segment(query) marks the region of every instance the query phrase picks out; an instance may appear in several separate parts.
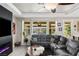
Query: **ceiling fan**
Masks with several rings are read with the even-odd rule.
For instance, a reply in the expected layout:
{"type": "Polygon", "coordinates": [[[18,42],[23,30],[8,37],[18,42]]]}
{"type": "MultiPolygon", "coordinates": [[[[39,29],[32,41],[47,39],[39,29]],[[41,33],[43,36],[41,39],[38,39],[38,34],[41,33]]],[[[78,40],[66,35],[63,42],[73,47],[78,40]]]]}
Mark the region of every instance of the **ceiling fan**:
{"type": "Polygon", "coordinates": [[[58,3],[58,5],[70,5],[75,3],[58,3]]]}
{"type": "MultiPolygon", "coordinates": [[[[58,3],[58,5],[63,5],[63,6],[67,5],[71,5],[75,3],[58,3]]],[[[55,13],[56,12],[56,8],[50,10],[52,11],[50,12],[55,13]]]]}
{"type": "Polygon", "coordinates": [[[44,9],[45,8],[49,10],[51,10],[52,13],[55,13],[56,11],[56,7],[59,5],[63,5],[61,6],[67,5],[71,5],[75,3],[39,3],[40,5],[44,5],[44,9]]]}
{"type": "MultiPolygon", "coordinates": [[[[75,3],[58,3],[58,5],[62,5],[63,6],[67,5],[71,5],[75,3]]],[[[50,10],[52,11],[50,12],[55,13],[56,12],[56,8],[50,10]]]]}
{"type": "MultiPolygon", "coordinates": [[[[59,5],[70,5],[75,3],[56,3],[59,5]]],[[[37,4],[43,5],[46,3],[39,3],[37,4]]]]}

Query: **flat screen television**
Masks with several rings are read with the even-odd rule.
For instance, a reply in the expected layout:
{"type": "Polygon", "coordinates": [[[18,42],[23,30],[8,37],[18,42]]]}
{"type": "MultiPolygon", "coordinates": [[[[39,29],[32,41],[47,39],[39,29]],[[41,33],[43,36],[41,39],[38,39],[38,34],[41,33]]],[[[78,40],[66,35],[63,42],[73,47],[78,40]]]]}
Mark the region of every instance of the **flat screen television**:
{"type": "Polygon", "coordinates": [[[11,35],[11,21],[0,17],[0,37],[11,35]]]}
{"type": "Polygon", "coordinates": [[[9,55],[12,51],[12,43],[11,30],[11,21],[0,17],[0,56],[5,56],[9,55]]]}
{"type": "Polygon", "coordinates": [[[10,54],[13,50],[13,49],[12,46],[13,48],[12,42],[14,41],[12,41],[11,28],[12,14],[12,12],[11,12],[2,6],[0,4],[0,56],[6,56],[10,54]]]}

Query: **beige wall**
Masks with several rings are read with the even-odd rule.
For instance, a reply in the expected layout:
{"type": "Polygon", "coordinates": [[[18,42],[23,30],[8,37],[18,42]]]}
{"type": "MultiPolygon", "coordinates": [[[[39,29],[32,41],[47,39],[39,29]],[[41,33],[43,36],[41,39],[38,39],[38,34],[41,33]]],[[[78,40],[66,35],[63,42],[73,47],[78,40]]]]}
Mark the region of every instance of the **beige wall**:
{"type": "MultiPolygon", "coordinates": [[[[31,18],[28,18],[28,20],[32,21],[30,22],[36,21],[40,21],[38,20],[43,21],[49,22],[49,20],[52,21],[50,20],[55,20],[56,22],[57,24],[57,22],[61,23],[61,26],[64,30],[64,21],[71,21],[71,27],[72,25],[71,31],[72,29],[72,35],[79,36],[79,32],[75,31],[73,26],[74,26],[79,19],[77,18],[71,18],[73,17],[69,18],[53,18],[43,17],[41,18],[35,17],[31,18]]],[[[13,42],[21,41],[23,45],[23,34],[22,36],[23,32],[23,28],[22,21],[27,21],[27,19],[21,18],[14,18],[13,21],[14,22],[16,23],[16,33],[17,34],[13,35],[13,42]]],[[[61,31],[58,30],[59,27],[56,27],[56,34],[63,35],[63,30],[61,31]]]]}
{"type": "Polygon", "coordinates": [[[16,30],[15,34],[12,34],[13,38],[13,45],[16,41],[17,42],[22,40],[22,20],[18,18],[14,17],[12,23],[14,22],[15,24],[15,32],[16,30]]]}

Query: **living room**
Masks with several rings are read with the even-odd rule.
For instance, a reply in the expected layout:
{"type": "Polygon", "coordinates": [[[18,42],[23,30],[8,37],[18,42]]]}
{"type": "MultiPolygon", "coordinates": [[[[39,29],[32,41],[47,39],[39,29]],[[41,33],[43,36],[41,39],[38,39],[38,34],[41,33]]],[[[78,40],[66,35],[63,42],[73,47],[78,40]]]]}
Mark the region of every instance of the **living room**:
{"type": "MultiPolygon", "coordinates": [[[[78,15],[79,9],[79,3],[9,3],[11,4],[7,3],[1,3],[0,5],[6,9],[13,13],[13,17],[11,22],[12,27],[11,31],[12,35],[12,39],[13,43],[12,41],[13,52],[8,56],[27,56],[27,54],[31,55],[30,54],[27,49],[29,47],[31,47],[31,43],[34,44],[40,45],[41,46],[45,49],[49,49],[45,51],[45,54],[44,51],[43,51],[42,57],[44,53],[44,56],[50,56],[48,55],[56,56],[54,55],[59,56],[77,56],[79,55],[78,50],[79,52],[79,44],[75,44],[78,43],[79,37],[79,13],[78,15]],[[64,52],[62,48],[59,46],[60,42],[61,41],[63,40],[61,39],[68,41],[70,44],[70,41],[72,41],[70,45],[73,45],[74,48],[70,49],[69,45],[67,49],[67,43],[64,43],[65,47],[64,45],[63,49],[64,47],[68,50],[64,52]],[[52,42],[56,44],[54,44],[52,46],[52,42]],[[73,51],[75,50],[75,52],[71,52],[73,51]],[[52,52],[53,54],[49,53],[52,52]],[[52,7],[49,6],[53,5],[52,6],[52,7]],[[58,40],[60,41],[55,41],[58,40]],[[50,50],[52,51],[47,51],[50,50]],[[69,47],[69,51],[68,49],[69,47]],[[18,52],[19,51],[21,52],[18,52]],[[60,53],[61,52],[63,53],[60,53]]],[[[38,52],[36,53],[37,55],[35,56],[38,56],[38,52]]],[[[33,56],[33,53],[32,54],[33,56]]]]}

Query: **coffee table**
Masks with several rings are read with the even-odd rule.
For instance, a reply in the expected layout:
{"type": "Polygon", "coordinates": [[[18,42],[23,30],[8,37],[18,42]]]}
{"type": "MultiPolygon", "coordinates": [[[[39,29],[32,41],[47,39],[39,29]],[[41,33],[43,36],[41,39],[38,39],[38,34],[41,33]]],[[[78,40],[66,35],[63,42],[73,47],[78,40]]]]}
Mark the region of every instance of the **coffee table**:
{"type": "Polygon", "coordinates": [[[27,54],[30,56],[38,56],[44,52],[45,48],[42,46],[37,46],[39,45],[35,46],[29,46],[27,49],[27,54]]]}

